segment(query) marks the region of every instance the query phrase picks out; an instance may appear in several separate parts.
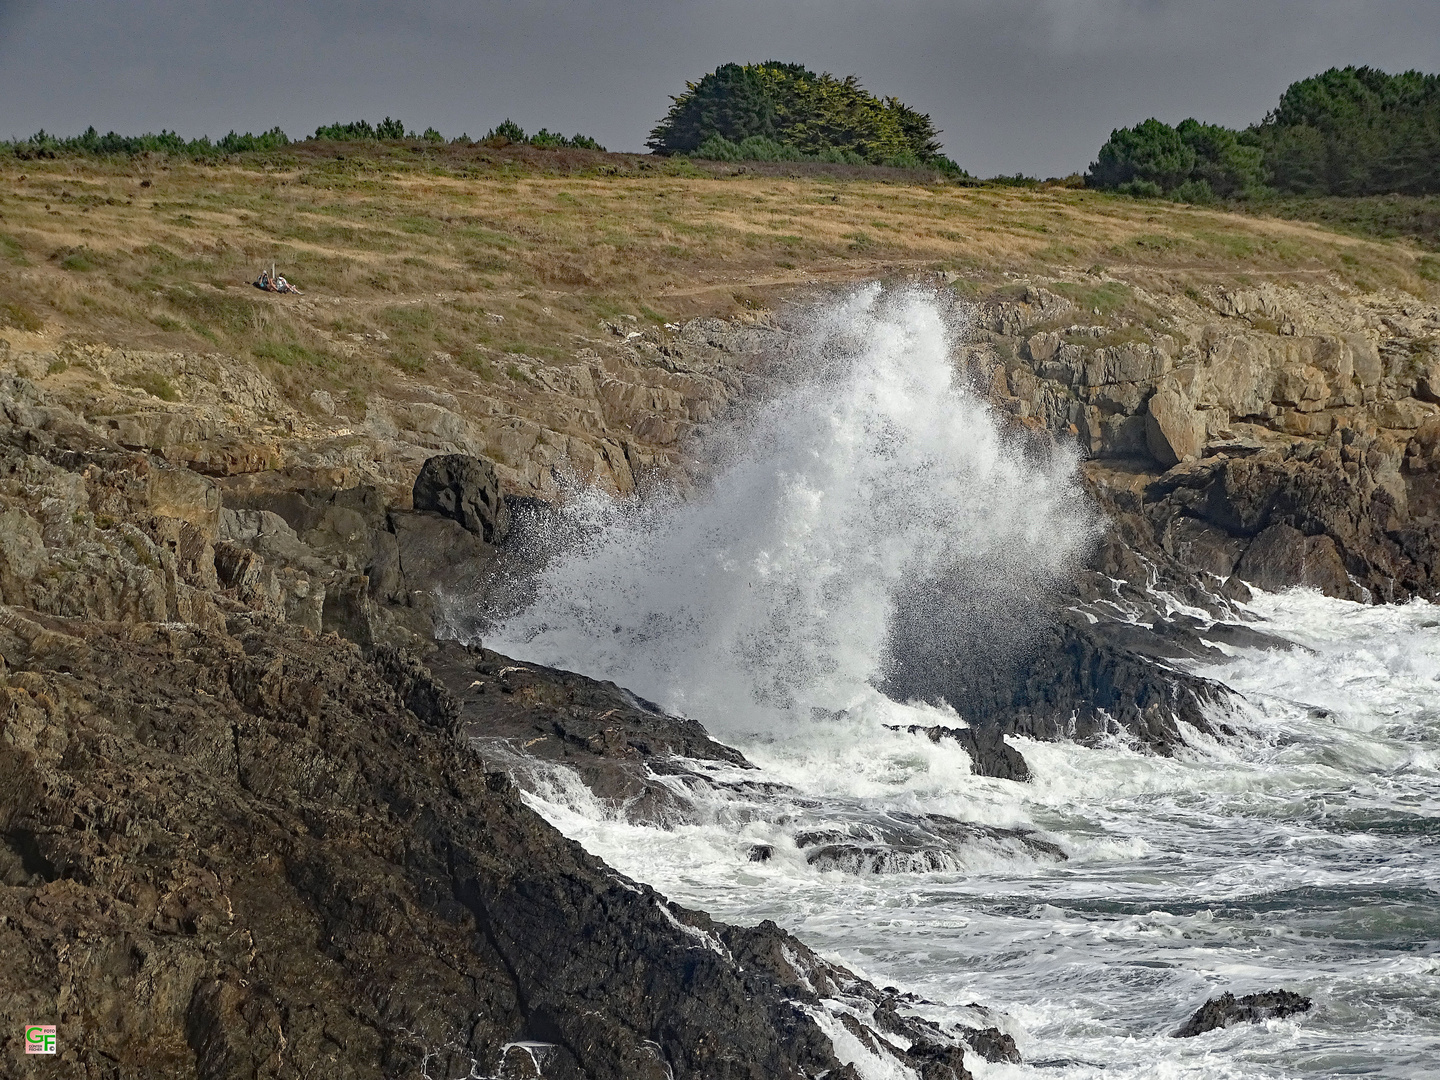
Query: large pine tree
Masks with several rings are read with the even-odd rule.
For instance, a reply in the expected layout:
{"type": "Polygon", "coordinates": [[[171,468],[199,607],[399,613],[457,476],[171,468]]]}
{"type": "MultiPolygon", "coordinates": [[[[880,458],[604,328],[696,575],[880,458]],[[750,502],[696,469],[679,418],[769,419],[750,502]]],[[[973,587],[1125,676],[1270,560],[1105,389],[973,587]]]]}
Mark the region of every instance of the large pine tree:
{"type": "Polygon", "coordinates": [[[767,139],[810,156],[835,152],[856,155],[867,162],[932,164],[942,161],[937,129],[927,114],[920,113],[893,97],[881,99],[863,89],[855,75],[840,79],[828,73],[818,74],[801,65],[769,61],[759,64],[725,64],[687,86],[685,92],[672,98],[672,108],[652,131],[646,145],[660,154],[691,153],[716,136],[735,144],[751,138],[767,139]]]}

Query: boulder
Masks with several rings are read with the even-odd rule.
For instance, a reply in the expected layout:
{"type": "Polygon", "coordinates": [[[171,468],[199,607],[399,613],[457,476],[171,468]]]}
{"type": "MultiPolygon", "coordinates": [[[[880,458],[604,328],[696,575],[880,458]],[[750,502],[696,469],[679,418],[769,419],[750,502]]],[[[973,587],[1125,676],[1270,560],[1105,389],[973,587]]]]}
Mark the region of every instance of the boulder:
{"type": "Polygon", "coordinates": [[[1176,388],[1165,386],[1150,397],[1145,423],[1146,444],[1151,454],[1165,466],[1174,466],[1182,461],[1198,459],[1203,451],[1207,433],[1204,419],[1194,409],[1188,398],[1176,388]]]}
{"type": "Polygon", "coordinates": [[[1256,1023],[1273,1018],[1280,1018],[1305,1012],[1313,1008],[1311,999],[1290,991],[1279,990],[1248,995],[1237,999],[1230,991],[1209,1000],[1188,1019],[1173,1035],[1178,1038],[1193,1037],[1215,1029],[1242,1022],[1256,1023]]]}
{"type": "Polygon", "coordinates": [[[510,527],[509,510],[502,497],[494,464],[488,460],[460,454],[434,456],[425,462],[413,488],[413,507],[418,511],[431,511],[457,521],[467,530],[491,544],[497,544],[503,540],[510,527]]]}
{"type": "Polygon", "coordinates": [[[151,513],[158,517],[168,517],[190,523],[212,539],[218,533],[221,504],[221,491],[213,481],[187,468],[167,467],[152,467],[148,473],[147,501],[151,513]]]}
{"type": "Polygon", "coordinates": [[[1405,429],[1414,430],[1423,426],[1428,421],[1437,417],[1435,405],[1423,403],[1412,398],[1403,398],[1395,401],[1381,403],[1375,407],[1375,418],[1379,427],[1393,429],[1405,429]]]}
{"type": "Polygon", "coordinates": [[[987,1061],[1020,1064],[1022,1059],[1013,1037],[993,1026],[982,1029],[961,1031],[962,1037],[968,1045],[987,1061]]]}
{"type": "Polygon", "coordinates": [[[1349,598],[1354,591],[1343,561],[1333,539],[1325,535],[1308,537],[1288,524],[1274,524],[1259,534],[1241,558],[1237,570],[1239,576],[1251,585],[1271,591],[1297,585],[1317,589],[1329,596],[1349,598]]]}
{"type": "Polygon", "coordinates": [[[1383,374],[1384,368],[1375,343],[1363,335],[1348,336],[1347,341],[1352,351],[1352,361],[1353,371],[1362,386],[1369,387],[1379,383],[1383,374]]]}
{"type": "Polygon", "coordinates": [[[1416,396],[1423,401],[1431,403],[1440,403],[1440,362],[1433,362],[1426,367],[1418,379],[1416,389],[1416,396]]]}
{"type": "MultiPolygon", "coordinates": [[[[0,514],[0,582],[9,574],[23,582],[35,577],[49,561],[40,524],[22,509],[11,509],[0,514]]],[[[0,595],[5,591],[0,584],[0,595]]]]}
{"type": "Polygon", "coordinates": [[[1052,360],[1059,351],[1062,343],[1060,335],[1054,332],[1040,332],[1031,336],[1026,343],[1026,353],[1029,359],[1038,363],[1052,360]]]}
{"type": "Polygon", "coordinates": [[[1242,552],[1242,542],[1209,523],[1187,516],[1172,518],[1165,528],[1161,538],[1163,550],[1186,566],[1211,574],[1220,579],[1228,579],[1233,572],[1242,552]]]}

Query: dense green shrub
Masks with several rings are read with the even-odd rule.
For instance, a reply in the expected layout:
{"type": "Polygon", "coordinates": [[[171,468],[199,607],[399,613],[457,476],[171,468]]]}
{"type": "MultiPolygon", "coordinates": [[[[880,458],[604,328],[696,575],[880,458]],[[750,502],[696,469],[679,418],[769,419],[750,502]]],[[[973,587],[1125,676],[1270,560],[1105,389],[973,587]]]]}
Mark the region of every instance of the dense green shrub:
{"type": "MultiPolygon", "coordinates": [[[[231,154],[271,151],[291,145],[291,139],[278,126],[260,134],[230,132],[213,143],[208,136],[188,141],[171,130],[126,137],[113,132],[100,135],[93,126],[77,137],[61,138],[42,130],[26,139],[0,143],[0,154],[12,154],[23,159],[54,158],[64,155],[125,156],[153,153],[209,160],[231,154]]],[[[320,126],[310,138],[331,141],[385,141],[410,140],[441,144],[448,140],[434,127],[427,127],[423,132],[407,131],[403,122],[387,117],[376,125],[364,120],[320,126]]],[[[578,134],[568,138],[544,129],[532,137],[508,118],[485,137],[494,144],[514,143],[557,148],[606,149],[592,138],[578,134]]],[[[452,142],[469,146],[473,141],[463,135],[452,142]]]]}
{"type": "Polygon", "coordinates": [[[368,121],[362,120],[344,124],[336,123],[318,128],[312,137],[316,140],[334,140],[339,141],[362,140],[398,140],[406,138],[406,130],[403,123],[387,116],[384,120],[373,126],[368,121]]]}
{"type": "Polygon", "coordinates": [[[520,125],[508,118],[485,135],[481,142],[502,146],[511,144],[528,145],[545,148],[560,148],[589,149],[603,152],[606,148],[594,139],[577,133],[572,137],[568,138],[543,128],[533,136],[528,135],[520,125]]]}
{"type": "Polygon", "coordinates": [[[144,153],[160,153],[197,158],[212,158],[235,153],[272,150],[289,145],[289,137],[278,127],[259,134],[231,132],[213,143],[207,136],[188,141],[174,132],[163,130],[158,134],[150,133],[137,136],[122,136],[112,131],[102,135],[92,126],[79,136],[60,138],[42,130],[24,140],[0,144],[0,152],[7,151],[23,159],[52,158],[70,154],[97,156],[133,156],[144,153]]]}
{"type": "Polygon", "coordinates": [[[817,155],[807,154],[795,147],[765,136],[752,135],[736,143],[718,134],[713,134],[689,155],[694,158],[729,162],[752,161],[826,161],[847,164],[868,164],[865,159],[852,152],[833,149],[817,155]]]}
{"type": "Polygon", "coordinates": [[[817,160],[836,154],[865,163],[941,167],[958,173],[958,166],[941,155],[937,131],[928,115],[920,113],[893,97],[881,99],[863,89],[854,75],[840,79],[828,73],[818,74],[798,64],[769,61],[758,65],[725,64],[688,85],[685,92],[672,98],[672,107],[651,133],[646,145],[657,153],[708,156],[731,153],[730,147],[749,148],[769,156],[760,160],[792,160],[773,156],[777,144],[803,156],[794,160],[817,160]]]}
{"type": "Polygon", "coordinates": [[[1246,195],[1262,187],[1262,153],[1251,134],[1241,134],[1225,128],[1187,119],[1175,128],[1152,117],[1131,129],[1116,129],[1104,145],[1086,177],[1087,186],[1113,190],[1132,195],[1154,197],[1165,195],[1182,201],[1201,202],[1246,195]]]}
{"type": "Polygon", "coordinates": [[[1272,186],[1284,192],[1354,196],[1385,193],[1420,195],[1440,192],[1440,75],[1409,71],[1395,76],[1367,67],[1336,68],[1292,84],[1282,96],[1277,108],[1252,130],[1263,148],[1272,186]]]}
{"type": "Polygon", "coordinates": [[[1190,119],[1173,128],[1153,118],[1133,128],[1114,130],[1085,177],[1088,186],[1146,196],[1163,196],[1194,202],[1257,196],[1270,190],[1305,195],[1359,196],[1394,193],[1416,195],[1440,193],[1440,76],[1411,71],[1395,76],[1367,67],[1336,68],[1292,84],[1265,120],[1240,132],[1190,119]]]}

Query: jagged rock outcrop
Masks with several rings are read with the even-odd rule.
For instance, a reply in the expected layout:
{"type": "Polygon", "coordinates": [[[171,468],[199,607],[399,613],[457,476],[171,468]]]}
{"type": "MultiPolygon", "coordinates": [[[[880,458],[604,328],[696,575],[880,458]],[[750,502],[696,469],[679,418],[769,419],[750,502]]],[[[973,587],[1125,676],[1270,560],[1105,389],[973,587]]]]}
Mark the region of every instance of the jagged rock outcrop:
{"type": "Polygon", "coordinates": [[[627,494],[645,481],[683,474],[682,444],[697,425],[713,420],[763,380],[759,358],[784,341],[785,332],[763,318],[738,321],[697,319],[676,330],[613,322],[561,363],[515,354],[504,356],[504,380],[488,380],[442,356],[425,380],[398,372],[367,399],[337,398],[327,390],[312,391],[303,402],[293,401],[249,360],[218,354],[164,353],[66,341],[43,353],[14,348],[0,335],[0,376],[15,379],[6,392],[12,422],[38,429],[66,427],[216,479],[270,473],[309,474],[311,487],[377,487],[391,506],[406,507],[418,469],[430,457],[456,454],[489,458],[508,494],[553,497],[572,479],[627,494]]]}
{"type": "MultiPolygon", "coordinates": [[[[1040,283],[981,307],[977,338],[963,353],[973,379],[1022,425],[1049,431],[1060,443],[1075,442],[1095,462],[1129,462],[1131,475],[1120,477],[1103,467],[1086,470],[1093,491],[1107,507],[1131,502],[1136,470],[1156,486],[1143,498],[1143,517],[1154,527],[1135,534],[1141,554],[1153,562],[1161,553],[1183,564],[1194,545],[1174,541],[1204,524],[1230,539],[1203,545],[1193,570],[1214,574],[1218,552],[1233,540],[1241,579],[1269,588],[1302,583],[1356,599],[1390,600],[1436,595],[1437,473],[1434,450],[1440,431],[1440,406],[1433,391],[1440,347],[1440,308],[1409,297],[1356,296],[1336,287],[1265,284],[1250,289],[1175,289],[1158,280],[1143,289],[1131,282],[1108,282],[1128,295],[1133,312],[1099,327],[1074,323],[1077,307],[1064,305],[1040,283]],[[1305,552],[1275,532],[1247,562],[1243,554],[1261,533],[1280,524],[1306,536],[1305,552]]],[[[1069,283],[1071,293],[1093,287],[1069,283]]]]}
{"type": "Polygon", "coordinates": [[[1278,1019],[1308,1011],[1313,1007],[1310,999],[1292,991],[1278,990],[1247,995],[1237,999],[1230,991],[1207,1001],[1174,1033],[1175,1037],[1183,1038],[1194,1037],[1209,1031],[1244,1022],[1256,1023],[1273,1018],[1278,1019]]]}
{"type": "MultiPolygon", "coordinates": [[[[367,659],[354,644],[251,613],[230,614],[222,628],[66,619],[0,609],[0,777],[0,1016],[8,1055],[23,1023],[40,1014],[59,1022],[63,1061],[72,1075],[244,1077],[420,1075],[515,1075],[504,1064],[515,1042],[541,1043],[545,1077],[811,1077],[840,1067],[814,1015],[829,998],[883,1004],[888,998],[776,930],[723,927],[617,875],[527,810],[505,773],[487,770],[470,747],[458,705],[419,663],[383,648],[367,659]],[[757,949],[755,937],[780,940],[778,950],[757,949]]],[[[952,1045],[939,1029],[908,1019],[932,1044],[952,1045]]],[[[943,1077],[965,1076],[957,1048],[943,1077]]]]}

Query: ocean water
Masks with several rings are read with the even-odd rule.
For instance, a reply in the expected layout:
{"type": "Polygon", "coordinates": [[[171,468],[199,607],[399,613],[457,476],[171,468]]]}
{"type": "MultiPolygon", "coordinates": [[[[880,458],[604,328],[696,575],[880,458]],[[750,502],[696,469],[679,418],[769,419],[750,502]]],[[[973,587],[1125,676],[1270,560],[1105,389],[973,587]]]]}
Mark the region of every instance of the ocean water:
{"type": "MultiPolygon", "coordinates": [[[[1223,650],[1226,659],[1194,669],[1237,691],[1236,738],[1221,744],[1196,735],[1176,758],[1157,758],[1122,744],[1092,748],[1014,739],[1034,773],[1029,784],[974,776],[963,750],[889,730],[886,724],[964,723],[943,707],[891,701],[876,691],[898,595],[959,574],[985,575],[973,613],[935,606],[936,632],[1006,639],[1009,600],[1054,587],[1095,533],[1067,459],[1036,461],[1001,436],[984,404],[954,380],[949,359],[953,327],[926,296],[866,290],[815,314],[791,388],[716,442],[714,483],[699,498],[620,504],[592,495],[575,499],[568,545],[551,562],[522,610],[510,614],[485,643],[510,655],[610,678],[695,719],[742,751],[780,791],[725,786],[741,777],[708,765],[715,787],[694,793],[692,820],[669,829],[630,824],[562,772],[527,796],[549,820],[624,873],[730,922],[775,920],[832,960],[936,1003],[923,1011],[938,1021],[976,1023],[975,1001],[1017,1039],[1024,1065],[990,1064],[966,1055],[977,1077],[1438,1077],[1440,1062],[1440,609],[1424,603],[1371,608],[1300,591],[1256,596],[1245,616],[1291,647],[1223,650]],[[1209,996],[1285,987],[1315,999],[1303,1016],[1176,1040],[1170,1033],[1209,996]],[[811,865],[807,835],[847,836],[864,854],[841,864],[811,865]],[[957,843],[936,820],[1033,831],[1067,857],[994,831],[957,843]],[[750,861],[757,844],[774,852],[767,862],[750,861]]],[[[853,1047],[846,1050],[865,1077],[901,1075],[853,1047]]]]}

